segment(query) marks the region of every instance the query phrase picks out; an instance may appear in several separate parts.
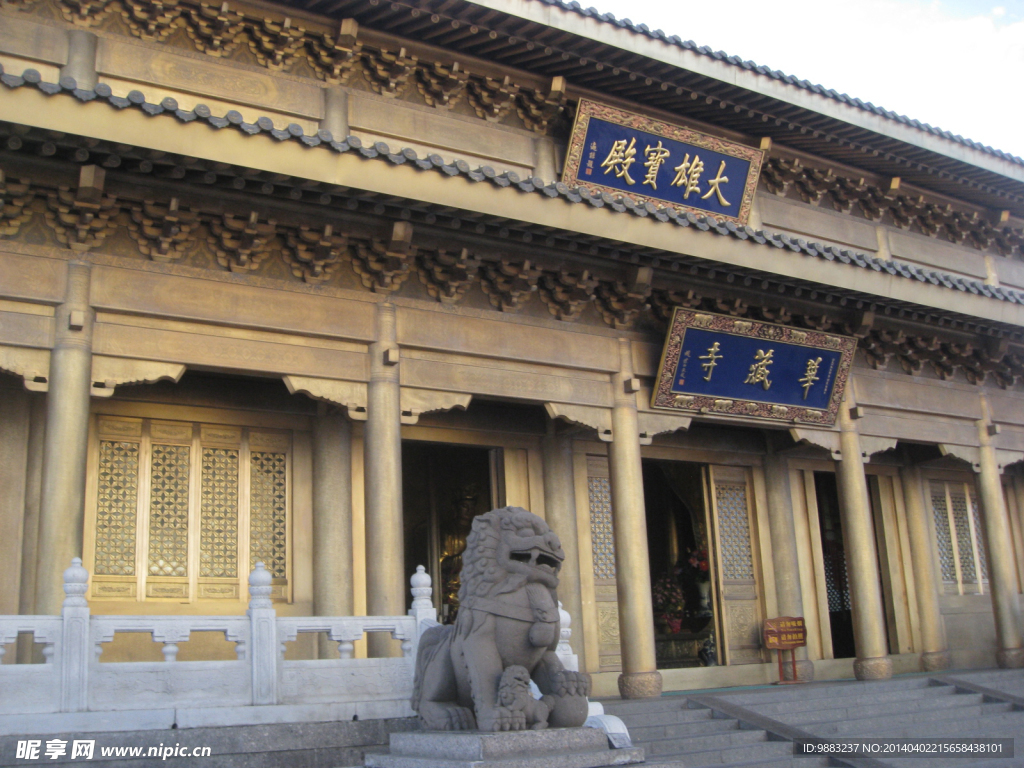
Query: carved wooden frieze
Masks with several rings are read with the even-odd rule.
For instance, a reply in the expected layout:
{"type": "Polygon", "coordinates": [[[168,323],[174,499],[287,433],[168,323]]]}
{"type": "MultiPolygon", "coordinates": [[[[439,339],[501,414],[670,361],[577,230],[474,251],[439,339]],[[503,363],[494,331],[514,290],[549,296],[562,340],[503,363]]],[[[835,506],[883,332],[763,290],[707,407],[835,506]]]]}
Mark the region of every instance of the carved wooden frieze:
{"type": "Polygon", "coordinates": [[[416,56],[407,55],[405,47],[401,49],[396,53],[385,50],[374,52],[366,51],[363,56],[364,74],[373,91],[383,96],[394,97],[401,95],[416,69],[418,60],[416,56]]]}
{"type": "Polygon", "coordinates": [[[598,282],[587,270],[577,273],[563,269],[556,272],[547,272],[543,274],[540,284],[540,295],[552,315],[561,320],[576,320],[587,304],[594,299],[594,292],[598,282]]]}
{"type": "Polygon", "coordinates": [[[520,90],[516,104],[518,114],[523,121],[527,128],[543,135],[547,135],[549,124],[564,112],[567,99],[565,78],[561,76],[554,77],[550,87],[546,92],[539,90],[520,90]]]}
{"type": "Polygon", "coordinates": [[[499,263],[487,265],[484,271],[483,289],[488,295],[492,305],[506,312],[515,312],[528,300],[532,292],[537,291],[537,283],[542,273],[540,269],[533,267],[528,260],[516,265],[503,258],[499,263]]]}
{"type": "Polygon", "coordinates": [[[306,32],[302,26],[293,26],[291,19],[286,17],[281,23],[265,18],[250,27],[249,40],[249,47],[259,63],[271,70],[281,70],[298,58],[305,44],[306,32]]]}
{"type": "Polygon", "coordinates": [[[652,292],[653,276],[653,269],[649,267],[640,267],[633,270],[628,281],[601,281],[596,289],[596,304],[606,323],[615,328],[622,329],[630,328],[641,311],[647,307],[652,292]]]}
{"type": "Polygon", "coordinates": [[[390,294],[397,290],[407,279],[412,263],[412,249],[404,251],[390,248],[387,243],[377,239],[367,242],[357,241],[352,255],[354,269],[361,279],[364,286],[377,293],[390,294]]]}
{"type": "Polygon", "coordinates": [[[75,251],[87,251],[100,245],[112,229],[110,217],[117,212],[116,197],[99,194],[94,201],[83,199],[82,195],[64,186],[56,191],[48,194],[46,216],[47,221],[54,231],[57,239],[60,243],[75,251]]]}
{"type": "Polygon", "coordinates": [[[328,82],[345,85],[358,66],[362,51],[362,46],[357,40],[358,26],[354,19],[344,19],[341,24],[337,34],[324,34],[310,38],[307,45],[307,57],[317,76],[328,82]]]}
{"type": "Polygon", "coordinates": [[[420,250],[418,273],[429,294],[444,304],[454,304],[461,300],[476,279],[482,262],[479,258],[464,248],[457,252],[444,249],[430,250],[420,250]]]}
{"type": "Polygon", "coordinates": [[[478,116],[492,122],[497,122],[510,110],[519,91],[519,86],[511,82],[509,75],[500,80],[486,77],[472,79],[469,83],[469,100],[478,116]]]}
{"type": "Polygon", "coordinates": [[[175,24],[180,17],[181,11],[179,3],[167,0],[123,0],[123,9],[121,13],[132,32],[143,40],[161,42],[165,40],[175,28],[175,24]]]}
{"type": "Polygon", "coordinates": [[[172,198],[168,204],[159,204],[149,200],[131,206],[131,219],[129,229],[141,252],[157,262],[171,262],[179,260],[186,252],[190,244],[194,242],[192,231],[198,218],[194,212],[182,209],[177,198],[172,198]]]}
{"type": "Polygon", "coordinates": [[[469,73],[460,67],[459,62],[455,62],[450,66],[444,66],[438,63],[426,64],[417,69],[417,88],[428,105],[437,107],[450,108],[459,102],[464,94],[469,77],[469,73]]]}
{"type": "Polygon", "coordinates": [[[767,190],[785,198],[792,190],[805,204],[826,205],[840,212],[849,213],[856,209],[868,220],[878,223],[887,218],[894,225],[902,229],[914,228],[927,235],[959,244],[968,244],[980,250],[994,246],[1004,257],[1024,253],[1024,231],[1005,226],[1006,216],[989,218],[975,211],[956,210],[949,204],[929,201],[922,197],[901,192],[899,178],[890,179],[886,187],[869,184],[865,180],[839,176],[829,169],[807,167],[798,159],[787,159],[775,157],[767,160],[762,169],[761,180],[767,190]]]}
{"type": "Polygon", "coordinates": [[[225,57],[232,53],[238,45],[244,30],[244,18],[241,13],[231,10],[226,2],[219,6],[203,3],[197,7],[189,6],[186,10],[187,18],[190,23],[186,24],[186,30],[199,50],[212,56],[225,57]]]}
{"type": "Polygon", "coordinates": [[[286,246],[283,250],[284,259],[290,266],[293,274],[308,283],[315,284],[328,280],[341,261],[348,257],[348,240],[346,236],[335,234],[332,225],[328,224],[321,230],[304,226],[286,232],[286,246]]]}
{"type": "Polygon", "coordinates": [[[7,178],[5,174],[0,169],[0,237],[12,237],[18,234],[22,225],[31,220],[32,214],[28,207],[32,201],[35,195],[27,178],[16,181],[7,178]]]}
{"type": "Polygon", "coordinates": [[[59,5],[62,14],[66,20],[81,26],[93,26],[103,19],[111,9],[112,0],[63,0],[59,5]]]}
{"type": "Polygon", "coordinates": [[[269,255],[268,241],[276,234],[276,223],[273,219],[261,221],[258,213],[254,211],[246,218],[225,214],[219,218],[213,218],[208,223],[210,234],[208,241],[213,248],[219,264],[235,272],[247,272],[257,269],[262,261],[269,255]]]}

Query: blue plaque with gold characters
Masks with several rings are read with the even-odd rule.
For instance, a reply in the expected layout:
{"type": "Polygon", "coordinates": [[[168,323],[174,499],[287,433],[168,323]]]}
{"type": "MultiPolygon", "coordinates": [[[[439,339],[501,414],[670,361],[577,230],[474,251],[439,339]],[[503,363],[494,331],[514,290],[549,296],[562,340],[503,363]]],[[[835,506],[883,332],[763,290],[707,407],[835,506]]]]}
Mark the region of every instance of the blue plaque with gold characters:
{"type": "Polygon", "coordinates": [[[669,329],[652,401],[652,408],[716,415],[763,419],[830,426],[834,424],[842,401],[857,341],[852,337],[715,314],[692,309],[676,308],[669,329]]]}
{"type": "Polygon", "coordinates": [[[761,150],[597,103],[580,99],[562,178],[564,183],[582,187],[593,193],[625,194],[639,205],[650,201],[687,211],[708,214],[740,224],[747,222],[763,159],[761,150]]]}

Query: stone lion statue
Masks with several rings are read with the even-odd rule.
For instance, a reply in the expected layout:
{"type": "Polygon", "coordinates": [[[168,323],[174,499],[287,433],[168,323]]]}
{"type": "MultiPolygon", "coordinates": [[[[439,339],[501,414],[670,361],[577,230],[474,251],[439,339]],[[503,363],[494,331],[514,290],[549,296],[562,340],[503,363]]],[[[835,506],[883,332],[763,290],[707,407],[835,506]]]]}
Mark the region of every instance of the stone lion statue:
{"type": "Polygon", "coordinates": [[[587,716],[590,675],[565,670],[555,653],[560,626],[556,589],[564,554],[557,536],[542,519],[522,508],[506,507],[475,517],[462,560],[460,608],[454,625],[433,627],[422,634],[418,649],[412,705],[426,729],[498,731],[582,726],[587,716]],[[544,696],[538,702],[528,693],[531,678],[544,696]]]}

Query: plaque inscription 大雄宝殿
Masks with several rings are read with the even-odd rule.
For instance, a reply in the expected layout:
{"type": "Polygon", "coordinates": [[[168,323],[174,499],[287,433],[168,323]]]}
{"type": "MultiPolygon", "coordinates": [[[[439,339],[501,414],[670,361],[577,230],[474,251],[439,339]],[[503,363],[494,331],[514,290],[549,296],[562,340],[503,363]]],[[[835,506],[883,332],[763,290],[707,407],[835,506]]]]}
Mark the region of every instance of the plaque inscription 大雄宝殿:
{"type": "Polygon", "coordinates": [[[677,308],[673,314],[652,399],[653,408],[719,415],[825,425],[834,425],[842,401],[856,345],[856,338],[686,309],[677,308]]]}
{"type": "Polygon", "coordinates": [[[562,180],[566,184],[581,186],[593,194],[610,193],[624,194],[638,204],[655,202],[681,210],[706,214],[743,224],[747,222],[763,159],[761,150],[586,100],[580,100],[567,154],[562,180]]]}

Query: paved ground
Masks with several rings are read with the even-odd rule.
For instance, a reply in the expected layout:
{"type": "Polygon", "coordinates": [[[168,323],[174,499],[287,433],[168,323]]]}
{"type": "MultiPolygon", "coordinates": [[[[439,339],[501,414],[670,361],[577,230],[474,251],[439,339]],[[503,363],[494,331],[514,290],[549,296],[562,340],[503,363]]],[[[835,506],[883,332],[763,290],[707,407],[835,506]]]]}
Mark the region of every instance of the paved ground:
{"type": "Polygon", "coordinates": [[[914,675],[883,682],[839,681],[790,686],[770,686],[663,695],[660,699],[641,701],[605,700],[606,712],[623,718],[635,743],[646,748],[648,763],[689,768],[740,766],[766,766],[770,768],[810,768],[828,765],[867,768],[1024,768],[1024,670],[996,670],[935,675],[914,675]],[[838,758],[795,757],[793,741],[800,738],[847,738],[1016,738],[1014,757],[979,758],[903,757],[838,758]]]}
{"type": "MultiPolygon", "coordinates": [[[[651,768],[728,768],[732,766],[764,766],[768,768],[815,768],[828,765],[857,768],[1024,768],[1024,671],[987,671],[905,676],[887,682],[832,682],[666,694],[658,699],[638,701],[604,700],[607,712],[625,720],[635,743],[645,748],[651,768]],[[911,737],[1016,738],[1016,755],[985,759],[905,758],[901,759],[794,757],[794,739],[815,737],[911,737]]],[[[98,753],[89,764],[101,768],[145,768],[152,765],[186,768],[330,768],[362,765],[366,753],[385,751],[390,731],[416,729],[414,719],[399,720],[292,724],[93,734],[65,734],[61,739],[95,739],[98,747],[171,745],[210,746],[213,755],[205,758],[138,758],[102,759],[98,753]]],[[[0,767],[44,763],[69,768],[83,761],[66,757],[28,761],[16,757],[17,736],[0,737],[0,767]]]]}

